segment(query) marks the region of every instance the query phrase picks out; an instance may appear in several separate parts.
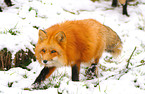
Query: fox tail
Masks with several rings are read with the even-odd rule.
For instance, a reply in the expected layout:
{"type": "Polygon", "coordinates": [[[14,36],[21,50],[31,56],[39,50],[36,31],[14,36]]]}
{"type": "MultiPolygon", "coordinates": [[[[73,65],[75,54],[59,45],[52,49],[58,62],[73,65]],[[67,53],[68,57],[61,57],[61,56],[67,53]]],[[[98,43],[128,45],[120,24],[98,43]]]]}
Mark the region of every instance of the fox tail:
{"type": "Polygon", "coordinates": [[[110,27],[106,26],[104,27],[106,27],[108,31],[106,35],[107,36],[106,39],[106,47],[105,51],[106,51],[112,54],[114,58],[115,57],[116,57],[121,54],[122,48],[122,43],[120,37],[116,34],[117,33],[113,31],[110,27]]]}

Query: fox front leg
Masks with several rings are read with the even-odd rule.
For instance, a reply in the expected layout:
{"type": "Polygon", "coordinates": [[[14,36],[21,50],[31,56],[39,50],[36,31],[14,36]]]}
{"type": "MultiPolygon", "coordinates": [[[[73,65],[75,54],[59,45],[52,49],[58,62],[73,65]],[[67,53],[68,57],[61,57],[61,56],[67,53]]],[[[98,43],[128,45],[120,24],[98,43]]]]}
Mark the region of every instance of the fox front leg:
{"type": "Polygon", "coordinates": [[[80,67],[80,63],[73,65],[72,68],[72,81],[79,81],[79,75],[80,67]]]}
{"type": "Polygon", "coordinates": [[[33,88],[38,88],[40,86],[41,82],[45,80],[47,78],[53,73],[56,68],[57,67],[49,67],[51,68],[47,67],[44,67],[37,78],[36,79],[33,84],[32,83],[33,88]]]}

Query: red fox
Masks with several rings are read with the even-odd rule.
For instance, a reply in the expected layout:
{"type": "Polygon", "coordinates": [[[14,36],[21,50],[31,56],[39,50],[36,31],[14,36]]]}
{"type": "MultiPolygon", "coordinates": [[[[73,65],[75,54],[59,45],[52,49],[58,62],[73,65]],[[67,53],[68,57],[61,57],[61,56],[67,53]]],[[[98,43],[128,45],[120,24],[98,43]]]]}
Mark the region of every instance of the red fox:
{"type": "Polygon", "coordinates": [[[56,68],[63,66],[71,66],[72,70],[72,81],[79,81],[79,76],[80,64],[83,63],[88,63],[90,64],[92,69],[89,70],[94,73],[98,70],[96,70],[96,66],[99,62],[100,57],[101,57],[103,52],[105,51],[109,52],[114,56],[120,55],[122,47],[122,43],[118,35],[110,28],[93,19],[85,19],[83,20],[65,21],[65,22],[58,24],[56,24],[52,26],[45,30],[39,30],[39,37],[38,42],[35,49],[35,53],[36,57],[40,64],[44,65],[45,66],[33,84],[39,84],[47,78],[53,73],[56,68]]]}
{"type": "MultiPolygon", "coordinates": [[[[127,6],[128,0],[119,0],[119,3],[122,5],[123,10],[122,14],[128,16],[129,16],[127,10],[127,6]]],[[[113,7],[117,7],[118,1],[118,0],[112,0],[112,5],[113,7]]]]}

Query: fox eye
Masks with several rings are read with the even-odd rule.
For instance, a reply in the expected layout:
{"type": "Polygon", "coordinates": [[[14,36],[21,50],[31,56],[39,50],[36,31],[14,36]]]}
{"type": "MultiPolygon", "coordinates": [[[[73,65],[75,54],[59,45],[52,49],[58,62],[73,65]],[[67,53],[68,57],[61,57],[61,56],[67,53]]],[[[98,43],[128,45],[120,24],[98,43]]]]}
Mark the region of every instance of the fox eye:
{"type": "Polygon", "coordinates": [[[56,53],[56,51],[54,50],[52,50],[51,53],[56,53]]]}
{"type": "Polygon", "coordinates": [[[45,53],[46,52],[43,48],[42,51],[43,52],[45,53]]]}

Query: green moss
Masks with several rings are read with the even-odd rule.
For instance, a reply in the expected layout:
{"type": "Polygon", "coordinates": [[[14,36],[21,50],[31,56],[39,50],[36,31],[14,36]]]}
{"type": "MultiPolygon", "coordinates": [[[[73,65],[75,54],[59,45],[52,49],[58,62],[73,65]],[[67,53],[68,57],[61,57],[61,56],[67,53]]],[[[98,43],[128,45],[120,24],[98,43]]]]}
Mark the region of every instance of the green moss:
{"type": "Polygon", "coordinates": [[[0,34],[8,34],[8,33],[12,35],[16,35],[21,33],[16,29],[17,23],[13,28],[9,29],[4,30],[6,31],[1,31],[0,34]]]}

